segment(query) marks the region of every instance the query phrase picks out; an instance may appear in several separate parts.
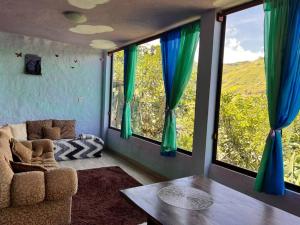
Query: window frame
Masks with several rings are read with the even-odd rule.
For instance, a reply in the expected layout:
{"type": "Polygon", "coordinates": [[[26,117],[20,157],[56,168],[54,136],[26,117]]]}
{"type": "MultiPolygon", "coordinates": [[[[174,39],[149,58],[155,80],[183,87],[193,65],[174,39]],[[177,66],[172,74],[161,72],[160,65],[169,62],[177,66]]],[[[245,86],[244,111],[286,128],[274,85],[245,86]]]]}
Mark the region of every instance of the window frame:
{"type": "MultiPolygon", "coordinates": [[[[114,53],[125,50],[123,49],[118,49],[109,53],[110,55],[111,60],[110,67],[110,90],[109,109],[109,124],[108,128],[120,132],[121,130],[117,128],[112,126],[111,121],[112,97],[113,83],[113,71],[114,57],[114,53]]],[[[163,34],[170,32],[171,31],[167,31],[162,33],[146,39],[136,43],[139,47],[139,45],[147,43],[160,38],[163,34]]],[[[161,141],[157,141],[150,138],[146,137],[136,134],[132,133],[134,134],[131,136],[150,142],[159,145],[161,145],[161,141]]],[[[179,152],[192,157],[193,151],[189,151],[181,148],[177,148],[177,152],[179,152]]],[[[198,18],[196,21],[190,22],[193,23],[198,21],[200,24],[200,20],[198,18]]],[[[186,25],[187,24],[180,26],[177,28],[171,29],[173,30],[186,25]]],[[[200,48],[200,43],[199,45],[199,50],[200,48]]],[[[196,94],[195,92],[195,96],[196,98],[196,94]]]]}
{"type": "MultiPolygon", "coordinates": [[[[223,64],[225,44],[226,32],[226,16],[231,14],[237,12],[249,9],[249,8],[257,6],[264,3],[262,0],[256,0],[251,2],[234,7],[226,10],[222,12],[217,15],[217,18],[221,23],[220,46],[219,53],[218,71],[217,88],[215,107],[215,111],[214,128],[213,142],[212,163],[225,168],[245,175],[255,178],[258,173],[235,165],[234,165],[218,160],[217,159],[217,148],[218,140],[219,120],[220,108],[222,88],[223,64]]],[[[290,190],[300,193],[300,186],[287,182],[285,182],[285,187],[290,190]]]]}

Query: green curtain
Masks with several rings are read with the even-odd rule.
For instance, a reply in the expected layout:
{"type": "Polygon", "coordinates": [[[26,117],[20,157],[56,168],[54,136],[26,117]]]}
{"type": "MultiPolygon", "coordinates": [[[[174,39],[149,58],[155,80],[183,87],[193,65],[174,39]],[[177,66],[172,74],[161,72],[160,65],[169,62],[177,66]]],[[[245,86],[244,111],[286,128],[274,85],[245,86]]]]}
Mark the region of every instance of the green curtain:
{"type": "Polygon", "coordinates": [[[181,28],[180,39],[180,48],[178,54],[176,67],[175,74],[173,79],[171,93],[169,97],[169,103],[166,109],[165,120],[161,149],[162,155],[173,155],[176,151],[177,147],[176,140],[176,119],[175,110],[178,105],[190,78],[194,61],[194,56],[197,45],[199,40],[200,30],[200,26],[199,21],[188,25],[181,28]]]}
{"type": "Polygon", "coordinates": [[[300,108],[300,0],[265,0],[265,66],[267,86],[268,110],[271,129],[267,139],[259,170],[256,179],[255,190],[271,194],[281,195],[285,194],[284,175],[282,137],[281,138],[282,129],[290,125],[297,115],[300,108]]]}
{"type": "Polygon", "coordinates": [[[125,139],[129,139],[132,135],[131,122],[131,103],[134,95],[135,79],[136,68],[137,58],[137,46],[135,45],[131,45],[124,50],[124,102],[122,118],[121,129],[121,137],[125,139]]]}

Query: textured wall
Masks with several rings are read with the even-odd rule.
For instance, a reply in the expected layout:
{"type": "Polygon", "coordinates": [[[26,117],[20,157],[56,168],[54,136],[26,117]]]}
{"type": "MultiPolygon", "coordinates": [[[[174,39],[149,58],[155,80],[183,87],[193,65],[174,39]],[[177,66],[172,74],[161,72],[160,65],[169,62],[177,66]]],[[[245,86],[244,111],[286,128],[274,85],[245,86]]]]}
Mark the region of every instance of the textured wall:
{"type": "Polygon", "coordinates": [[[77,133],[90,133],[99,135],[100,129],[101,95],[101,68],[100,53],[93,50],[37,38],[22,36],[0,32],[0,124],[11,123],[17,123],[29,120],[52,118],[63,119],[76,119],[77,123],[77,133]],[[24,69],[24,56],[26,53],[31,54],[36,54],[42,57],[42,76],[26,75],[23,73],[24,69]],[[23,52],[23,57],[17,57],[14,52],[23,52]],[[56,53],[60,57],[55,57],[56,53]],[[78,63],[73,62],[77,59],[78,63]]]}

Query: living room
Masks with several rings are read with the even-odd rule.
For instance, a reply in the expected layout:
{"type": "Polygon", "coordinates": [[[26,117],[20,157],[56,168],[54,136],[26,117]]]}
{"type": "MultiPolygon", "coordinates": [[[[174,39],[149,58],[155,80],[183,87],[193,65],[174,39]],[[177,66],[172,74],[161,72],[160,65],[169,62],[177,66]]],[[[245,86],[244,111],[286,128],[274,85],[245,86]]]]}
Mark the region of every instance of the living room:
{"type": "Polygon", "coordinates": [[[132,0],[28,0],[24,1],[0,1],[0,102],[2,106],[0,114],[0,225],[43,224],[55,225],[70,224],[132,225],[171,224],[220,224],[224,225],[259,224],[300,224],[300,114],[300,2],[296,0],[185,0],[146,0],[142,1],[132,0]]]}

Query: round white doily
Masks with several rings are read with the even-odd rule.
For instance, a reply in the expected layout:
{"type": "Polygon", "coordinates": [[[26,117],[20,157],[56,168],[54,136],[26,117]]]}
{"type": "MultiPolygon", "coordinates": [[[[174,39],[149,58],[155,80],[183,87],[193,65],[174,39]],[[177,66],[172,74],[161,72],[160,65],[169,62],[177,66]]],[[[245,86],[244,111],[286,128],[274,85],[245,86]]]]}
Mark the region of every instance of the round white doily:
{"type": "Polygon", "coordinates": [[[211,196],[207,193],[198,189],[190,187],[184,186],[175,185],[171,185],[166,187],[162,188],[158,191],[158,195],[161,200],[170,205],[181,208],[192,210],[201,210],[205,209],[209,207],[213,204],[213,200],[211,196]]]}

